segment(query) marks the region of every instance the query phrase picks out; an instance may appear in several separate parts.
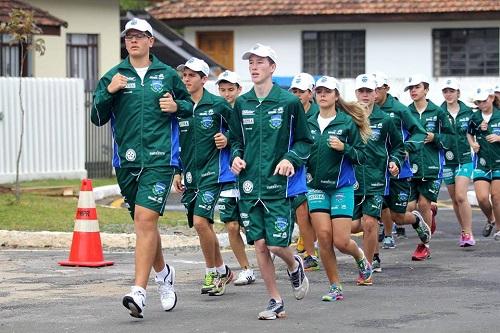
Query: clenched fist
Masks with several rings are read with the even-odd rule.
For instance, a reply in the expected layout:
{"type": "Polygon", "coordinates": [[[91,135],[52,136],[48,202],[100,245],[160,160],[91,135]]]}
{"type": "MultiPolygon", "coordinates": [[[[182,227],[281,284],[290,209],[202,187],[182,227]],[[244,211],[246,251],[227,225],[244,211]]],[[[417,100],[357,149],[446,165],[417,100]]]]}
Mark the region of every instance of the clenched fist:
{"type": "Polygon", "coordinates": [[[126,87],[128,81],[127,77],[119,73],[118,73],[113,76],[113,77],[110,83],[107,88],[108,92],[112,94],[113,94],[126,87]]]}
{"type": "Polygon", "coordinates": [[[177,104],[174,100],[172,96],[169,92],[167,92],[160,98],[159,103],[161,111],[169,113],[175,113],[177,110],[177,104]]]}

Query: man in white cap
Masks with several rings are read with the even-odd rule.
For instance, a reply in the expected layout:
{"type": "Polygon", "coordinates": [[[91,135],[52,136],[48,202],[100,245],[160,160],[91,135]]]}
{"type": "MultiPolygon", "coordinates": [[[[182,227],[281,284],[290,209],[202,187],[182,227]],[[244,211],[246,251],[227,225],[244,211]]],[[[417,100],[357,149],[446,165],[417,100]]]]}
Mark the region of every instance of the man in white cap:
{"type": "Polygon", "coordinates": [[[177,69],[182,72],[182,79],[188,90],[195,105],[192,117],[179,119],[182,170],[185,181],[185,191],[180,181],[173,183],[178,191],[183,191],[182,202],[186,207],[189,227],[194,227],[199,237],[201,247],[205,261],[205,275],[201,289],[201,294],[208,294],[212,296],[222,296],[225,292],[226,285],[233,280],[233,273],[229,267],[225,265],[221,254],[218,239],[213,227],[214,220],[213,215],[220,194],[225,184],[235,183],[236,179],[230,170],[229,159],[230,152],[227,146],[227,139],[224,134],[228,127],[227,123],[231,114],[231,108],[225,100],[208,92],[204,87],[209,75],[209,66],[205,61],[192,57],[184,64],[178,66],[177,69]]]}
{"type": "MultiPolygon", "coordinates": [[[[228,233],[229,242],[233,252],[242,270],[238,273],[238,277],[234,282],[235,285],[240,286],[247,285],[255,282],[255,275],[253,269],[251,269],[245,250],[245,245],[240,232],[239,214],[238,203],[239,193],[236,182],[226,185],[222,191],[218,202],[218,206],[220,214],[221,221],[224,222],[228,233]]],[[[216,83],[220,95],[233,107],[237,98],[241,92],[242,88],[239,76],[234,72],[227,70],[219,75],[216,83]]]]}
{"type": "MultiPolygon", "coordinates": [[[[438,106],[426,98],[429,88],[429,82],[423,75],[417,74],[407,78],[404,91],[408,91],[413,102],[408,106],[413,116],[417,119],[427,132],[423,149],[416,153],[410,153],[409,157],[412,168],[413,176],[411,182],[411,190],[407,210],[412,211],[418,218],[415,224],[423,219],[430,231],[433,215],[431,204],[437,201],[440,189],[444,166],[443,151],[446,147],[446,143],[444,135],[454,133],[453,129],[446,113],[438,106]],[[414,210],[418,207],[418,211],[414,210]]],[[[427,237],[420,237],[422,243],[418,244],[412,256],[412,260],[419,261],[429,259],[431,254],[429,245],[430,237],[430,232],[427,237]]],[[[426,236],[428,231],[424,224],[420,224],[420,227],[424,227],[426,236]]]]}
{"type": "MultiPolygon", "coordinates": [[[[299,227],[299,235],[296,247],[297,253],[304,253],[304,267],[306,271],[320,270],[319,260],[317,256],[317,251],[315,247],[316,235],[310,221],[306,194],[303,195],[298,195],[294,200],[293,206],[294,204],[296,215],[296,221],[299,227]]],[[[313,93],[315,82],[314,78],[309,73],[299,73],[293,77],[289,90],[300,99],[308,118],[317,114],[319,111],[318,105],[313,102],[313,93]]]]}
{"type": "Polygon", "coordinates": [[[101,126],[111,120],[114,148],[113,161],[119,186],[134,222],[136,234],[135,263],[135,283],[129,294],[125,295],[122,302],[133,317],[143,318],[146,301],[146,288],[152,267],[156,273],[155,280],[158,285],[162,306],[165,311],[170,311],[175,307],[177,300],[174,288],[175,276],[174,268],[166,264],[163,257],[160,236],[157,225],[159,216],[163,214],[166,200],[170,190],[175,171],[179,166],[177,117],[189,117],[192,113],[193,105],[188,93],[175,70],[161,62],[149,52],[154,43],[153,30],[147,21],[135,18],[127,23],[122,33],[128,53],[128,57],[109,71],[101,78],[95,91],[91,119],[94,124],[101,126]],[[159,101],[161,97],[163,101],[161,107],[159,101]]]}
{"type": "Polygon", "coordinates": [[[270,298],[265,310],[259,313],[258,318],[271,320],[285,316],[284,302],[277,288],[274,263],[271,258],[271,252],[286,263],[293,291],[296,299],[303,299],[309,290],[309,282],[305,274],[302,260],[298,255],[294,257],[290,244],[294,223],[292,203],[294,196],[307,192],[304,165],[309,155],[312,142],[302,105],[298,99],[272,82],[272,76],[276,68],[277,57],[275,51],[266,45],[257,44],[242,55],[243,60],[248,60],[250,73],[254,86],[251,90],[237,99],[230,127],[232,159],[232,171],[239,176],[240,194],[240,216],[246,231],[247,242],[255,245],[257,261],[270,298]]]}
{"type": "MultiPolygon", "coordinates": [[[[427,134],[425,130],[415,117],[411,113],[409,109],[389,93],[390,87],[389,81],[386,74],[382,72],[374,72],[377,88],[375,89],[376,95],[375,102],[393,121],[395,126],[401,134],[403,138],[406,157],[401,166],[399,174],[391,177],[389,185],[389,194],[384,196],[384,200],[382,214],[382,219],[384,226],[384,237],[382,241],[382,245],[384,249],[392,249],[396,247],[392,232],[393,223],[399,226],[411,224],[415,229],[421,238],[427,238],[426,233],[426,229],[422,221],[417,220],[415,216],[406,210],[410,193],[410,185],[409,180],[413,175],[409,161],[408,156],[419,151],[423,148],[425,138],[427,134]]],[[[381,272],[381,260],[378,251],[374,255],[372,264],[375,272],[381,272]]]]}

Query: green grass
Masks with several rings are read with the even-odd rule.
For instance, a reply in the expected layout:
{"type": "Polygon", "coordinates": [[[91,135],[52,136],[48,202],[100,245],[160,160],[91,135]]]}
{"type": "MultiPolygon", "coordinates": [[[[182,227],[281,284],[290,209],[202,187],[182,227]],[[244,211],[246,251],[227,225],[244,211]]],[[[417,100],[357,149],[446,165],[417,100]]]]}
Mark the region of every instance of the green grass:
{"type": "MultiPolygon", "coordinates": [[[[0,194],[0,229],[7,230],[30,231],[64,231],[68,232],[73,231],[74,221],[78,200],[76,197],[56,197],[42,196],[34,194],[23,194],[19,204],[15,202],[15,197],[10,194],[0,194]]],[[[134,231],[131,217],[126,209],[97,206],[97,210],[100,228],[101,232],[106,232],[117,233],[126,232],[130,233],[134,231]]],[[[159,223],[161,229],[174,226],[181,227],[187,225],[185,212],[169,211],[161,218],[159,223]]]]}
{"type": "MultiPolygon", "coordinates": [[[[37,180],[21,182],[21,188],[36,187],[55,187],[66,186],[79,187],[81,184],[81,180],[77,179],[46,179],[42,180],[37,180]]],[[[93,187],[108,185],[112,185],[117,183],[115,177],[110,178],[100,178],[92,179],[92,183],[93,187]]],[[[16,184],[3,184],[2,186],[10,187],[14,187],[16,184]]]]}

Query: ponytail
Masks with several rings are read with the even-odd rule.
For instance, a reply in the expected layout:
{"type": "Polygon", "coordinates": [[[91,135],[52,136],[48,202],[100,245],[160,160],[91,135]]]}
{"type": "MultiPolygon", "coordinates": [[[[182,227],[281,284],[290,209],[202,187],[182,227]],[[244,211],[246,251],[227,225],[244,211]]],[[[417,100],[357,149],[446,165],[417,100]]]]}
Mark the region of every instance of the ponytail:
{"type": "Polygon", "coordinates": [[[363,142],[367,143],[371,135],[371,131],[369,119],[363,106],[356,102],[345,102],[338,94],[338,98],[337,102],[338,106],[351,116],[356,124],[360,132],[361,137],[363,142]]]}

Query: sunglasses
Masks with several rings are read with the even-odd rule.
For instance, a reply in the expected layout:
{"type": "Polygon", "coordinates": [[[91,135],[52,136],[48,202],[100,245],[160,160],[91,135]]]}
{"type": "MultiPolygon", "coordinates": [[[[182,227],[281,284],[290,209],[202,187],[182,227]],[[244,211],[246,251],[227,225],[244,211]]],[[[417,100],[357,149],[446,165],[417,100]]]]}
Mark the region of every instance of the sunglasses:
{"type": "Polygon", "coordinates": [[[125,35],[125,40],[131,40],[135,38],[136,40],[140,40],[151,37],[146,33],[133,33],[125,35]]]}

